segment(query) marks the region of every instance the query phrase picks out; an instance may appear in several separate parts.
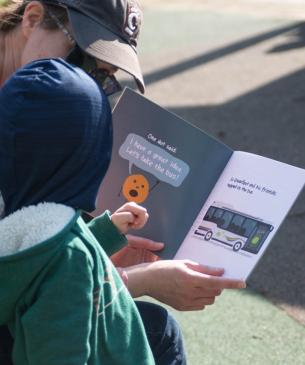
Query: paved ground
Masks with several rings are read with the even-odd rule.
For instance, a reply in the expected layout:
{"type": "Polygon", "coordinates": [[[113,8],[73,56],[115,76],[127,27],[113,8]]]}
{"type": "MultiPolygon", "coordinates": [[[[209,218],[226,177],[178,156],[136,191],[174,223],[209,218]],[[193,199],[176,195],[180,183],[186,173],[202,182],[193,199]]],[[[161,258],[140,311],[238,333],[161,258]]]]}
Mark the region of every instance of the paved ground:
{"type": "MultiPolygon", "coordinates": [[[[236,150],[243,150],[256,153],[305,168],[305,11],[305,1],[205,1],[199,0],[179,1],[142,0],[145,16],[144,30],[142,34],[141,55],[147,88],[147,96],[161,105],[168,108],[221,140],[236,150]]],[[[248,344],[245,348],[248,353],[254,347],[260,350],[250,358],[244,354],[238,358],[233,354],[221,362],[213,353],[205,363],[218,364],[243,364],[245,359],[251,360],[252,364],[305,364],[304,341],[305,305],[305,192],[302,193],[249,281],[249,288],[264,296],[253,306],[252,301],[245,302],[244,294],[230,293],[207,313],[215,313],[214,319],[220,318],[224,310],[230,318],[230,311],[225,305],[227,299],[241,314],[230,326],[244,326],[243,333],[248,344]],[[258,341],[263,348],[272,348],[269,341],[273,337],[274,352],[271,357],[258,346],[258,341]],[[289,349],[295,348],[293,344],[303,350],[291,354],[289,349]],[[248,313],[257,311],[263,315],[252,318],[248,313]],[[258,329],[264,335],[256,337],[252,333],[258,329]],[[285,322],[274,321],[274,315],[282,318],[285,322]],[[273,328],[273,333],[266,332],[264,328],[273,328]],[[286,314],[295,319],[288,320],[286,314]]],[[[192,357],[194,352],[201,353],[200,326],[209,325],[209,316],[187,315],[183,313],[180,317],[189,339],[194,335],[197,340],[188,342],[192,357]],[[193,321],[191,328],[185,324],[193,321]]],[[[223,324],[228,319],[223,319],[221,331],[229,336],[230,330],[223,324]]],[[[226,352],[213,348],[221,356],[225,356],[226,352]]],[[[200,364],[194,354],[192,364],[200,364]]],[[[207,344],[213,347],[213,341],[207,344]]],[[[237,353],[242,350],[238,346],[237,353]]]]}
{"type": "Polygon", "coordinates": [[[232,1],[222,0],[169,0],[166,2],[163,0],[141,0],[140,2],[144,10],[149,9],[156,8],[180,10],[184,10],[194,8],[206,11],[221,11],[226,13],[239,14],[245,15],[246,14],[258,17],[276,17],[284,19],[304,19],[305,15],[304,0],[234,0],[232,1]]]}
{"type": "MultiPolygon", "coordinates": [[[[256,153],[305,168],[305,122],[305,21],[305,1],[234,1],[230,2],[222,1],[171,1],[165,2],[144,0],[145,22],[141,46],[141,55],[147,88],[147,96],[163,106],[168,108],[220,139],[233,148],[256,153]]],[[[272,300],[299,321],[305,324],[305,230],[305,193],[303,192],[250,280],[249,285],[272,300]]]]}

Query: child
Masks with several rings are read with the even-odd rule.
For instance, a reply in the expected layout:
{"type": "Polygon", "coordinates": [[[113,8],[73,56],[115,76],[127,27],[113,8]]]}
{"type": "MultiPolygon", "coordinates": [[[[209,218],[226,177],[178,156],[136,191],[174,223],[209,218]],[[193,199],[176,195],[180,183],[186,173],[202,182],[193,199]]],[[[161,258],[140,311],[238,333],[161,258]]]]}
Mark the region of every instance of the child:
{"type": "Polygon", "coordinates": [[[0,225],[0,325],[7,325],[14,339],[13,360],[14,365],[42,365],[155,364],[149,347],[142,322],[134,303],[120,277],[98,242],[102,242],[106,250],[111,246],[113,251],[127,242],[124,233],[130,228],[142,228],[148,217],[145,209],[134,204],[126,204],[112,215],[107,212],[95,219],[87,226],[80,216],[81,210],[93,211],[99,186],[106,172],[111,157],[112,133],[110,108],[105,95],[93,80],[82,71],[60,59],[35,61],[20,69],[6,83],[0,91],[0,189],[4,204],[0,225]]]}

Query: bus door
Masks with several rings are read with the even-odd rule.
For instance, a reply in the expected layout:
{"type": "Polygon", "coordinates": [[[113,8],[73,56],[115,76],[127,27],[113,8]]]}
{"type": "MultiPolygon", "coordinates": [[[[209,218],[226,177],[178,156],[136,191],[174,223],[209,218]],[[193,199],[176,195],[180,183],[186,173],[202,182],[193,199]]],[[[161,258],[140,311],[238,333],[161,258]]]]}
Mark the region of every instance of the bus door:
{"type": "Polygon", "coordinates": [[[264,242],[273,228],[273,226],[269,224],[263,223],[258,222],[255,228],[249,237],[243,249],[244,250],[254,254],[257,254],[262,246],[264,242]]]}

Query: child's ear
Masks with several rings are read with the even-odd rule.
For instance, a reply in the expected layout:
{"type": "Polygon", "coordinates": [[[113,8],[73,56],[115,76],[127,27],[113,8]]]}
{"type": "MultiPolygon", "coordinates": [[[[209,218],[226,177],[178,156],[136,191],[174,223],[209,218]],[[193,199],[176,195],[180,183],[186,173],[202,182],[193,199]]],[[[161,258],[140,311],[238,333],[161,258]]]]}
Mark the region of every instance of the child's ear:
{"type": "Polygon", "coordinates": [[[41,24],[44,18],[45,11],[43,5],[38,1],[32,1],[26,6],[21,24],[21,27],[23,35],[28,39],[31,35],[34,30],[41,24]]]}

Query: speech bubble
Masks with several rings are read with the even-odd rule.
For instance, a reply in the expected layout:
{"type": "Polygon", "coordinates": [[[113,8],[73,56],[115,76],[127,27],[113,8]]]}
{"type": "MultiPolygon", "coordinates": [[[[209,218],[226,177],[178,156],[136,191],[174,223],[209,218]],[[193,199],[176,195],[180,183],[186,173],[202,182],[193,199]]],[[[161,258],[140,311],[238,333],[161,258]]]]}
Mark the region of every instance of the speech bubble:
{"type": "Polygon", "coordinates": [[[155,145],[138,135],[130,133],[126,138],[126,139],[119,149],[119,155],[123,158],[129,160],[129,172],[131,175],[131,168],[133,164],[139,168],[152,174],[159,180],[168,183],[173,186],[176,187],[180,186],[188,174],[190,169],[188,165],[183,161],[173,156],[163,149],[155,145]]]}

